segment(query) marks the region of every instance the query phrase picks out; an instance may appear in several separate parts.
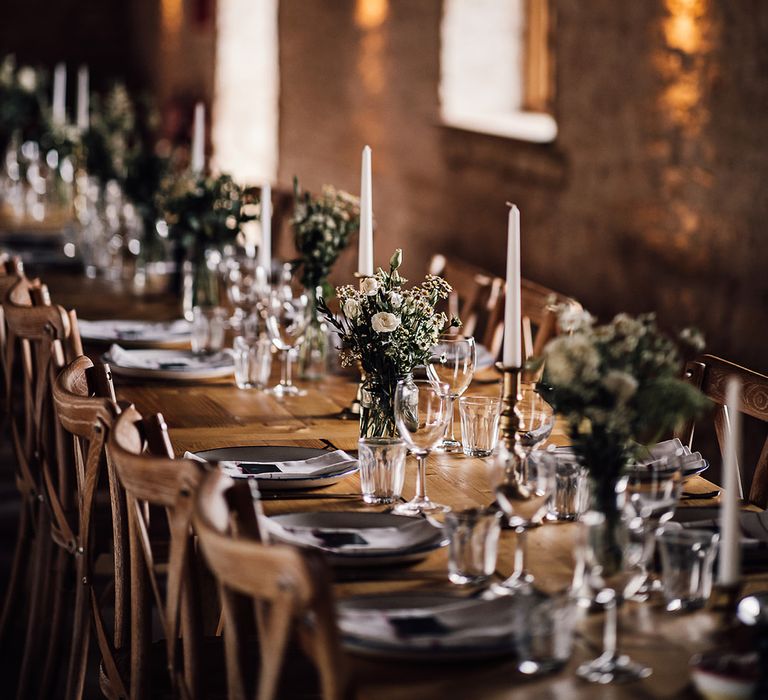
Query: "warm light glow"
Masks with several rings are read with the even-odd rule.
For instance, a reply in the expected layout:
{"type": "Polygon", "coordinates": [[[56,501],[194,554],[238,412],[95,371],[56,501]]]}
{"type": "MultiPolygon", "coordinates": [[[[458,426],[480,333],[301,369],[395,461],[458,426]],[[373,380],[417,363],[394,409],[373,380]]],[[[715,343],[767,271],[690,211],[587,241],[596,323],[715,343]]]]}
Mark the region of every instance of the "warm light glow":
{"type": "Polygon", "coordinates": [[[363,37],[358,62],[358,69],[365,91],[371,95],[381,95],[385,85],[385,76],[383,66],[382,56],[384,45],[384,36],[379,32],[373,32],[363,37]]]}
{"type": "Polygon", "coordinates": [[[181,27],[183,16],[183,0],[161,0],[161,23],[163,31],[168,34],[174,35],[178,33],[181,27]]]}
{"type": "Polygon", "coordinates": [[[369,30],[374,29],[382,25],[387,19],[389,11],[389,5],[388,0],[357,0],[355,10],[355,22],[358,27],[364,30],[369,30]]]}
{"type": "Polygon", "coordinates": [[[677,49],[686,53],[692,53],[701,50],[703,42],[702,20],[705,19],[707,0],[666,0],[666,6],[670,15],[664,22],[663,28],[667,44],[670,48],[677,49]]]}

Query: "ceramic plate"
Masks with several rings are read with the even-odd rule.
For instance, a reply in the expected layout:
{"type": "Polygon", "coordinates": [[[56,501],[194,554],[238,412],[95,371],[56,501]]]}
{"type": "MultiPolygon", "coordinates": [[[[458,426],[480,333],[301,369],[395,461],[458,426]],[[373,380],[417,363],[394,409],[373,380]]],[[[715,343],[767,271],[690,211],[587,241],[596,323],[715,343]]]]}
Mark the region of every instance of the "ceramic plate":
{"type": "MultiPolygon", "coordinates": [[[[260,463],[280,462],[309,459],[323,455],[329,450],[296,446],[273,446],[241,446],[220,448],[195,452],[197,456],[208,461],[262,462],[260,463]]],[[[358,470],[356,465],[345,464],[339,467],[339,471],[331,474],[314,475],[286,474],[279,477],[275,475],[268,479],[258,479],[258,475],[249,475],[243,474],[241,478],[256,478],[260,490],[267,491],[303,490],[330,486],[358,470]]]]}
{"type": "Polygon", "coordinates": [[[80,319],[79,324],[80,334],[83,340],[102,343],[118,343],[124,347],[171,348],[188,346],[190,342],[191,330],[191,324],[183,321],[160,322],[152,322],[117,319],[113,320],[92,322],[80,319]]]}
{"type": "Polygon", "coordinates": [[[156,349],[146,350],[138,349],[124,350],[122,355],[136,360],[136,364],[124,364],[114,359],[108,351],[103,356],[104,361],[108,363],[115,374],[135,378],[183,380],[204,380],[221,378],[231,376],[234,371],[233,359],[229,353],[223,352],[208,356],[198,356],[189,351],[156,349]],[[157,367],[145,367],[139,366],[144,359],[159,363],[157,367]]]}

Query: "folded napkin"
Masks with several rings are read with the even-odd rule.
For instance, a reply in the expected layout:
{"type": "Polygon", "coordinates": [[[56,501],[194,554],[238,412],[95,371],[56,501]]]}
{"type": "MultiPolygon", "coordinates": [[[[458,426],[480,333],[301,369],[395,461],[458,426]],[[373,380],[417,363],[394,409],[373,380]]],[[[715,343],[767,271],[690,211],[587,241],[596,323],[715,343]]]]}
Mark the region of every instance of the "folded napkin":
{"type": "Polygon", "coordinates": [[[188,321],[181,319],[169,322],[152,322],[111,319],[95,321],[82,320],[78,321],[80,332],[83,337],[124,340],[134,340],[151,339],[155,340],[170,339],[177,339],[181,336],[189,336],[191,332],[191,325],[188,321]]]}
{"type": "Polygon", "coordinates": [[[339,605],[338,624],[343,635],[379,643],[401,645],[406,644],[415,648],[433,648],[459,646],[479,646],[508,641],[512,645],[524,619],[525,605],[511,597],[503,597],[491,600],[471,599],[460,599],[455,602],[447,602],[444,606],[423,608],[407,607],[408,597],[403,596],[403,609],[391,609],[361,608],[339,605]]]}
{"type": "Polygon", "coordinates": [[[371,554],[378,553],[389,553],[418,546],[434,539],[437,530],[420,518],[398,527],[344,528],[329,528],[305,526],[285,525],[274,519],[267,519],[266,525],[269,533],[273,539],[289,544],[313,547],[327,552],[348,554],[361,553],[371,554]]]}
{"type": "Polygon", "coordinates": [[[193,370],[214,369],[222,367],[231,366],[233,361],[229,353],[222,352],[211,355],[196,355],[186,351],[164,350],[151,349],[147,350],[139,349],[126,349],[116,344],[112,344],[107,354],[108,361],[120,367],[126,368],[148,370],[193,370]]]}
{"type": "MultiPolygon", "coordinates": [[[[298,460],[278,462],[230,461],[220,461],[219,466],[227,473],[233,476],[240,477],[244,475],[257,475],[259,479],[282,479],[285,475],[299,477],[318,476],[337,473],[345,467],[351,467],[357,464],[357,460],[347,453],[341,450],[335,450],[304,460],[298,460]]],[[[204,462],[205,460],[190,452],[186,452],[183,457],[204,462]]]]}

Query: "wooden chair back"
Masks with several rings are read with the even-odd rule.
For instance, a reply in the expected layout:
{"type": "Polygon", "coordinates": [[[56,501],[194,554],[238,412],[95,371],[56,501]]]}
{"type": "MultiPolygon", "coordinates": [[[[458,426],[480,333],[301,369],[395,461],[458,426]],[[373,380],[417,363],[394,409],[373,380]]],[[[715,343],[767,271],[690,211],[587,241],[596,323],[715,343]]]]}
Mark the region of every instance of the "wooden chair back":
{"type": "MultiPolygon", "coordinates": [[[[727,436],[730,431],[730,422],[725,400],[726,385],[730,376],[739,377],[742,383],[741,408],[742,413],[768,425],[768,376],[758,373],[715,356],[706,354],[686,364],[684,378],[700,389],[715,404],[714,425],[717,439],[723,459],[727,436]]],[[[750,475],[745,473],[741,464],[737,465],[739,472],[740,498],[746,491],[748,501],[762,508],[768,508],[768,438],[762,444],[756,465],[750,475]]],[[[684,443],[692,449],[696,424],[691,420],[677,435],[684,443]]]]}
{"type": "Polygon", "coordinates": [[[259,541],[253,499],[247,483],[235,480],[216,470],[207,475],[198,493],[194,522],[201,549],[219,585],[224,621],[228,690],[229,698],[268,700],[279,697],[279,681],[291,633],[298,630],[317,669],[323,698],[327,700],[338,700],[349,697],[349,686],[343,663],[334,615],[333,597],[324,561],[314,553],[301,551],[289,546],[263,544],[259,541]],[[248,634],[254,628],[259,632],[261,662],[259,669],[245,653],[248,634]]]}
{"type": "Polygon", "coordinates": [[[124,493],[118,482],[113,466],[106,453],[106,443],[120,410],[116,402],[111,372],[107,364],[95,364],[88,358],[80,355],[58,375],[53,387],[53,399],[59,421],[72,438],[77,487],[78,525],[77,529],[78,579],[88,590],[88,598],[76,598],[74,651],[83,657],[75,661],[81,665],[75,679],[81,694],[88,654],[89,636],[87,628],[89,616],[94,629],[100,653],[103,676],[101,685],[107,697],[127,697],[127,683],[118,669],[117,652],[127,648],[128,620],[128,544],[124,493]],[[97,492],[108,486],[112,524],[113,595],[112,638],[110,643],[105,608],[100,593],[94,588],[96,552],[94,548],[95,533],[93,529],[97,492]]]}
{"type": "MultiPolygon", "coordinates": [[[[3,253],[0,257],[0,303],[4,300],[10,289],[20,281],[24,274],[21,259],[11,257],[3,253]]],[[[2,411],[3,419],[8,418],[5,413],[9,399],[10,387],[6,385],[7,377],[5,367],[6,345],[7,332],[4,311],[0,305],[0,370],[3,387],[3,399],[2,411]]]]}
{"type": "Polygon", "coordinates": [[[147,696],[149,648],[151,636],[150,591],[161,620],[165,636],[168,672],[175,692],[181,696],[194,697],[199,695],[200,647],[202,636],[199,602],[190,560],[192,552],[191,523],[194,499],[207,466],[197,461],[174,459],[166,425],[160,413],[145,419],[131,406],[121,412],[108,439],[107,451],[126,495],[129,548],[130,552],[131,666],[130,694],[133,699],[147,696]],[[152,508],[164,510],[171,543],[167,557],[163,557],[150,535],[150,520],[152,508]],[[181,670],[177,658],[177,643],[180,633],[182,638],[183,664],[181,670]],[[165,576],[165,586],[161,585],[160,576],[165,576]]]}

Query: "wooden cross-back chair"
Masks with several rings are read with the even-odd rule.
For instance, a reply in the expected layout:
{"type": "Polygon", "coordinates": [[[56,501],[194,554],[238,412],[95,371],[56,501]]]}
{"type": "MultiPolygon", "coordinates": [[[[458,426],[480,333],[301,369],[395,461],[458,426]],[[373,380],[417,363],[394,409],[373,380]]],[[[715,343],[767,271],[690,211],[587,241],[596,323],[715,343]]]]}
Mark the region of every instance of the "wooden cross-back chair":
{"type": "Polygon", "coordinates": [[[66,566],[67,550],[75,547],[69,519],[77,505],[69,501],[73,475],[72,454],[64,447],[63,436],[55,418],[51,397],[51,389],[56,376],[66,363],[82,353],[75,312],[51,304],[47,288],[38,281],[21,277],[6,295],[3,304],[7,332],[4,360],[5,385],[8,389],[6,405],[16,459],[16,483],[22,499],[15,554],[3,612],[0,634],[6,635],[13,614],[20,609],[20,592],[27,587],[27,624],[17,690],[18,698],[27,695],[34,665],[44,664],[34,674],[44,695],[59,661],[60,628],[63,614],[61,595],[66,566]],[[24,587],[24,573],[27,569],[31,577],[28,586],[24,587]],[[21,388],[21,397],[15,395],[14,386],[21,388]],[[58,546],[55,554],[52,548],[53,542],[58,546]]]}
{"type": "MultiPolygon", "coordinates": [[[[195,530],[203,553],[219,585],[224,620],[228,697],[237,700],[272,700],[283,696],[279,682],[293,632],[298,632],[308,656],[314,662],[323,700],[345,700],[353,696],[340,649],[330,582],[324,560],[316,553],[303,551],[289,546],[262,544],[259,539],[253,500],[247,482],[233,480],[218,470],[207,475],[198,493],[194,519],[195,530]],[[259,632],[260,665],[249,654],[248,635],[254,628],[259,632]]],[[[300,674],[291,664],[292,681],[301,682],[300,674]]]]}
{"type": "MultiPolygon", "coordinates": [[[[730,431],[730,421],[725,402],[726,385],[730,376],[739,377],[742,383],[741,413],[768,424],[768,376],[758,373],[715,356],[705,354],[694,360],[687,363],[685,369],[685,378],[701,390],[715,404],[714,423],[718,443],[723,458],[727,435],[730,431]]],[[[745,472],[739,463],[738,467],[740,492],[742,498],[746,492],[748,502],[768,509],[768,438],[762,446],[758,460],[752,473],[749,485],[745,488],[745,472]]],[[[694,438],[695,422],[691,420],[677,435],[685,444],[692,448],[694,438]]]]}
{"type": "MultiPolygon", "coordinates": [[[[0,256],[0,304],[10,290],[24,275],[23,265],[19,257],[12,257],[2,252],[0,256]]],[[[5,384],[6,379],[5,364],[6,327],[4,313],[0,305],[0,370],[2,374],[0,380],[3,384],[3,404],[1,409],[3,421],[0,425],[5,426],[4,422],[8,417],[6,413],[9,389],[5,384]]]]}
{"type": "Polygon", "coordinates": [[[207,465],[191,460],[175,459],[165,423],[160,413],[143,419],[132,405],[122,411],[108,438],[107,451],[126,496],[130,563],[130,698],[145,698],[149,690],[151,626],[150,595],[154,602],[162,623],[165,640],[165,660],[172,692],[180,697],[201,697],[200,646],[204,631],[200,613],[200,603],[190,560],[193,550],[191,539],[191,522],[194,499],[207,465]],[[157,542],[150,537],[150,505],[165,510],[170,539],[167,557],[158,551],[157,542]],[[178,637],[182,638],[183,664],[177,662],[178,637]]]}
{"type": "Polygon", "coordinates": [[[128,553],[124,494],[118,483],[112,466],[106,455],[106,442],[119,413],[110,368],[104,364],[95,364],[88,358],[80,355],[59,374],[53,388],[53,398],[59,422],[71,437],[76,479],[78,520],[75,535],[75,599],[72,634],[65,698],[82,698],[89,653],[92,623],[101,659],[100,687],[107,698],[127,698],[127,681],[120,673],[117,654],[127,648],[128,618],[128,553]],[[108,603],[114,603],[111,641],[102,598],[104,592],[96,586],[96,558],[111,545],[113,574],[110,578],[114,593],[108,603]],[[109,514],[112,525],[112,538],[98,537],[94,529],[97,525],[96,516],[109,514]],[[107,487],[109,494],[109,512],[98,511],[97,495],[107,487]]]}

